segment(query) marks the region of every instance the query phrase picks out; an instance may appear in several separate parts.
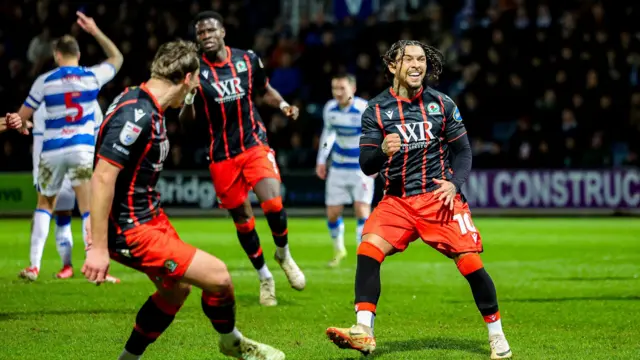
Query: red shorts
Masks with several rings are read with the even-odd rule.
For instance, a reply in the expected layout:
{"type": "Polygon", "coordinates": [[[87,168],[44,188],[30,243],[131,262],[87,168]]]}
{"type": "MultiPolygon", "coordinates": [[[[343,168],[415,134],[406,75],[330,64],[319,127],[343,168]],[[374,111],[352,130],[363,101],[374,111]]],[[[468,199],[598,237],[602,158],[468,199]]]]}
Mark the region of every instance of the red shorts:
{"type": "Polygon", "coordinates": [[[255,146],[236,156],[230,159],[218,162],[211,163],[209,167],[213,183],[221,208],[228,209],[236,208],[244,203],[250,190],[261,180],[265,178],[274,178],[280,181],[280,177],[279,172],[273,151],[267,146],[255,146]]]}
{"type": "Polygon", "coordinates": [[[165,287],[169,288],[181,280],[191,263],[197,249],[191,245],[182,241],[164,213],[148,222],[126,231],[121,235],[126,243],[116,249],[110,249],[111,258],[124,265],[145,273],[154,282],[161,281],[165,287]]]}
{"type": "Polygon", "coordinates": [[[432,193],[427,193],[403,198],[392,196],[384,196],[364,225],[363,235],[370,233],[378,235],[388,242],[399,251],[404,251],[410,243],[420,238],[426,243],[447,256],[468,252],[482,252],[483,250],[481,238],[471,219],[471,214],[467,203],[462,202],[460,195],[456,195],[454,202],[454,210],[451,214],[448,209],[443,212],[442,201],[437,200],[432,193]]]}

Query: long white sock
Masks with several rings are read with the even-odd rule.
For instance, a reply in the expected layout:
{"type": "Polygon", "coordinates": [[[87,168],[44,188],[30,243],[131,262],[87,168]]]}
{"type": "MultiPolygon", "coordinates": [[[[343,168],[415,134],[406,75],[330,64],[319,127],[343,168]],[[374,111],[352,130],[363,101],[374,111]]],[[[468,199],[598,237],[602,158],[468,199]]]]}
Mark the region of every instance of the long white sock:
{"type": "Polygon", "coordinates": [[[137,360],[141,359],[141,355],[135,355],[130,353],[125,349],[119,357],[118,360],[137,360]]]}
{"type": "Polygon", "coordinates": [[[359,218],[357,219],[356,236],[356,240],[358,245],[361,243],[362,239],[362,234],[365,222],[366,222],[367,218],[359,218]]]}
{"type": "Polygon", "coordinates": [[[71,227],[71,216],[57,216],[56,219],[55,237],[56,241],[56,247],[57,249],[63,264],[63,266],[71,265],[72,255],[73,239],[71,227]]]}
{"type": "Polygon", "coordinates": [[[222,342],[227,345],[231,345],[235,343],[237,341],[241,339],[242,339],[243,335],[240,333],[238,329],[234,327],[233,331],[227,334],[220,334],[220,337],[222,342]]]}
{"type": "Polygon", "coordinates": [[[373,312],[369,311],[358,311],[357,314],[357,323],[360,324],[370,327],[373,332],[374,326],[375,315],[373,312]]]}
{"type": "Polygon", "coordinates": [[[290,253],[289,246],[288,244],[283,247],[276,247],[276,253],[279,259],[284,259],[291,256],[290,253]]]}
{"type": "Polygon", "coordinates": [[[345,251],[344,244],[344,225],[343,218],[339,217],[335,222],[328,221],[327,223],[334,246],[335,251],[345,251]]]}
{"type": "Polygon", "coordinates": [[[50,212],[40,209],[36,209],[34,213],[32,227],[30,245],[30,260],[31,266],[40,269],[44,247],[48,236],[51,218],[52,216],[50,212]]]}
{"type": "Polygon", "coordinates": [[[489,331],[489,335],[491,338],[492,335],[503,334],[503,331],[501,323],[501,319],[497,319],[499,320],[493,322],[487,323],[488,333],[489,331]]]}
{"type": "Polygon", "coordinates": [[[83,239],[85,247],[85,250],[88,246],[87,239],[88,235],[87,230],[87,224],[90,220],[89,216],[90,214],[88,211],[83,214],[82,215],[82,229],[83,239]]]}
{"type": "Polygon", "coordinates": [[[260,280],[264,280],[266,279],[273,278],[272,274],[265,263],[258,271],[259,277],[260,280]]]}

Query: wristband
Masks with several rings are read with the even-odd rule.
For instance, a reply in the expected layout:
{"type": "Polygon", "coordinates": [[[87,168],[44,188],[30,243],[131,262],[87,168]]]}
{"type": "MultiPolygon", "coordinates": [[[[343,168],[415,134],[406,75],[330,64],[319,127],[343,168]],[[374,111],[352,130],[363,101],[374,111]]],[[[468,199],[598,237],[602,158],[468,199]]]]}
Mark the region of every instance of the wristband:
{"type": "Polygon", "coordinates": [[[289,107],[290,106],[287,102],[283,100],[283,101],[280,102],[279,107],[282,110],[284,110],[285,107],[289,107]]]}

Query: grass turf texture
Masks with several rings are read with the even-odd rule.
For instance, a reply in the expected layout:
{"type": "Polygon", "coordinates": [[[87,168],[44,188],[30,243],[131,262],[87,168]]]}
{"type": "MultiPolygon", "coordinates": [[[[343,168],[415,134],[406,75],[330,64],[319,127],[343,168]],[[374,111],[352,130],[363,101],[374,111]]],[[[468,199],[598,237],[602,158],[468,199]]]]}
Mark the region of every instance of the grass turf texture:
{"type": "MultiPolygon", "coordinates": [[[[505,331],[516,359],[640,359],[640,222],[636,219],[501,219],[479,218],[475,222],[482,234],[485,246],[484,262],[497,287],[505,331]]],[[[47,243],[40,278],[35,284],[17,280],[17,272],[28,264],[29,220],[0,220],[0,339],[0,359],[95,359],[116,359],[132,328],[138,309],[154,289],[144,275],[112,262],[111,273],[123,279],[121,284],[96,287],[86,282],[79,271],[83,258],[80,221],[73,219],[76,278],[69,280],[54,280],[53,275],[60,267],[52,235],[47,243]]],[[[290,288],[282,272],[272,258],[274,247],[265,219],[258,219],[258,227],[268,264],[276,280],[279,305],[273,309],[259,306],[257,276],[239,245],[230,219],[177,219],[172,222],[183,239],[223,259],[230,269],[236,289],[238,326],[244,334],[282,349],[289,359],[360,359],[360,353],[338,349],[326,339],[324,332],[327,326],[347,327],[354,324],[353,297],[355,262],[354,220],[346,220],[346,240],[349,252],[348,260],[338,269],[327,269],[326,264],[333,252],[324,219],[291,219],[289,228],[293,254],[307,276],[307,288],[301,293],[290,288]]],[[[382,295],[376,320],[377,352],[369,359],[489,359],[489,350],[485,326],[475,306],[469,287],[452,262],[420,242],[415,242],[405,252],[386,259],[382,268],[382,295]]],[[[195,289],[172,325],[146,352],[144,359],[223,359],[217,348],[217,337],[200,308],[200,291],[195,289]]]]}

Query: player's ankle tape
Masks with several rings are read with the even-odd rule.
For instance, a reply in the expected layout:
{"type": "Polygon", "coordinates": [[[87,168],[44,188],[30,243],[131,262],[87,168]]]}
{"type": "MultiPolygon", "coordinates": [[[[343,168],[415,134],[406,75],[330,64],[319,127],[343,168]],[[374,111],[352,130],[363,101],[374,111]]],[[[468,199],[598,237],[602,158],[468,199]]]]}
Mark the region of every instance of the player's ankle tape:
{"type": "Polygon", "coordinates": [[[376,246],[368,242],[362,242],[358,247],[357,251],[357,255],[361,255],[369,257],[381,263],[385,260],[385,255],[383,251],[376,246]]]}

